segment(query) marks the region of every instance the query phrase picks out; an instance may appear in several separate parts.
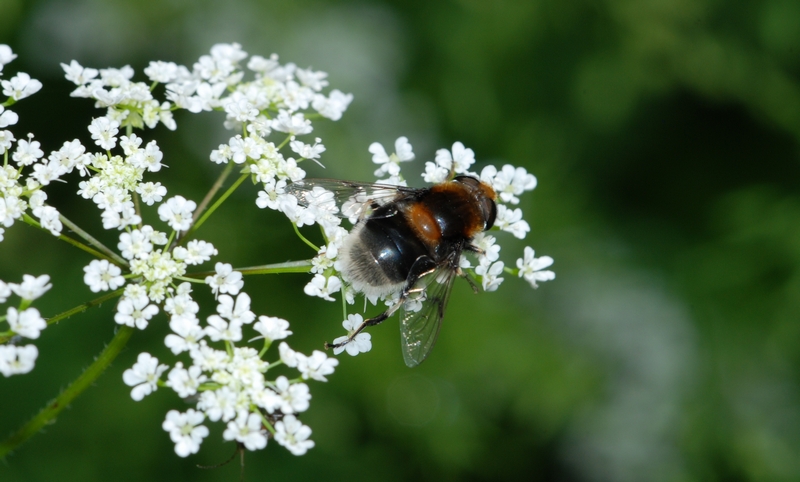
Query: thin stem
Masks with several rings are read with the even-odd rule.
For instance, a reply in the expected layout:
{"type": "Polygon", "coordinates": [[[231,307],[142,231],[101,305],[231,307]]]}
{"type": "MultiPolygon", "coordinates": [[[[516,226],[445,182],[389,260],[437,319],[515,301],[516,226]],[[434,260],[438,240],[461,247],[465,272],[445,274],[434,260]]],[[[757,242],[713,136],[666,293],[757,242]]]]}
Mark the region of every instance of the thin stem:
{"type": "MultiPolygon", "coordinates": [[[[113,299],[122,295],[124,291],[124,287],[117,290],[106,294],[95,299],[82,304],[65,311],[47,319],[47,324],[51,325],[69,317],[87,310],[92,307],[97,306],[109,300],[113,299]]],[[[6,336],[0,336],[0,344],[7,342],[10,337],[6,336]]]]}
{"type": "Polygon", "coordinates": [[[190,229],[188,233],[191,233],[198,229],[208,218],[239,186],[242,182],[250,176],[249,172],[241,175],[233,185],[206,211],[204,215],[197,220],[190,229]]]}
{"type": "Polygon", "coordinates": [[[114,263],[123,266],[128,266],[128,262],[118,254],[114,252],[88,233],[79,227],[74,223],[62,215],[59,215],[60,221],[71,230],[102,252],[106,254],[106,256],[114,260],[114,263]]]}
{"type": "MultiPolygon", "coordinates": [[[[192,224],[194,224],[221,187],[231,172],[235,164],[231,161],[226,166],[220,175],[212,186],[195,211],[193,215],[192,224]]],[[[175,245],[179,245],[188,232],[188,231],[182,234],[178,239],[175,245]]]]}
{"type": "MultiPolygon", "coordinates": [[[[242,268],[234,268],[234,271],[238,271],[245,275],[273,274],[290,273],[308,273],[313,265],[311,260],[303,260],[301,261],[291,261],[280,263],[242,268]]],[[[207,276],[213,276],[217,272],[211,271],[209,272],[203,272],[187,274],[179,279],[190,278],[204,278],[207,276]]],[[[184,280],[189,281],[189,279],[184,280]]]]}
{"type": "Polygon", "coordinates": [[[0,459],[4,458],[13,450],[35,434],[48,424],[52,423],[59,413],[73,401],[76,397],[93,384],[118,355],[125,346],[133,333],[134,328],[122,325],[109,343],[90,366],[74,381],[55,398],[51,401],[35,416],[13,434],[0,444],[0,459]]]}
{"type": "MultiPolygon", "coordinates": [[[[84,244],[79,241],[64,235],[59,235],[57,238],[70,244],[98,258],[107,260],[112,263],[119,266],[120,264],[114,259],[84,244]]],[[[40,223],[27,214],[23,214],[22,221],[32,226],[50,232],[41,226],[40,223]]],[[[126,262],[122,267],[127,266],[126,262]]]]}
{"type": "Polygon", "coordinates": [[[292,222],[292,225],[296,234],[303,242],[309,246],[314,250],[318,252],[320,248],[317,247],[300,233],[299,229],[296,225],[296,224],[292,222]]]}

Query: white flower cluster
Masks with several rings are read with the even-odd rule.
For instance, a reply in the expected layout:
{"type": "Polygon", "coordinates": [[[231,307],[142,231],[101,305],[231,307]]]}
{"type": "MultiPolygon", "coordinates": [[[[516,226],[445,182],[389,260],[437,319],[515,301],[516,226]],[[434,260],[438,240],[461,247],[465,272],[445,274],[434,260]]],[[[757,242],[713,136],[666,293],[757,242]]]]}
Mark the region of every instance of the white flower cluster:
{"type": "MultiPolygon", "coordinates": [[[[37,277],[30,275],[24,275],[22,283],[6,283],[0,280],[0,304],[5,303],[13,293],[22,299],[18,308],[8,306],[5,315],[0,318],[9,324],[9,330],[0,333],[0,338],[11,339],[15,341],[22,338],[37,339],[42,331],[47,327],[47,323],[36,308],[29,307],[32,302],[40,297],[52,287],[49,275],[42,275],[37,277]]],[[[0,345],[0,372],[6,377],[30,372],[34,367],[38,354],[38,348],[34,345],[19,346],[15,344],[0,345]]],[[[0,48],[0,60],[4,51],[0,48]]]]}
{"type": "MultiPolygon", "coordinates": [[[[7,80],[0,80],[3,95],[7,96],[6,100],[0,104],[0,153],[4,159],[0,172],[0,241],[4,240],[4,229],[13,225],[15,221],[27,215],[28,209],[34,217],[39,219],[39,225],[56,236],[60,235],[63,227],[58,210],[45,204],[47,196],[40,188],[58,179],[86,161],[83,155],[83,150],[78,141],[67,142],[59,151],[52,152],[50,156],[45,158],[39,142],[34,140],[32,134],[18,141],[12,132],[3,128],[15,125],[19,119],[17,114],[5,107],[34,94],[41,89],[42,83],[25,73],[21,72],[7,80]],[[11,153],[11,163],[9,163],[9,153],[11,153]]],[[[0,77],[2,77],[4,66],[12,61],[17,57],[7,45],[0,43],[0,77]]]]}
{"type": "MultiPolygon", "coordinates": [[[[279,318],[255,315],[250,309],[250,298],[242,289],[241,274],[231,270],[230,265],[218,263],[215,275],[207,278],[206,283],[219,295],[216,313],[208,317],[203,325],[198,317],[199,305],[192,297],[190,283],[183,283],[170,293],[164,305],[172,331],[163,342],[176,355],[187,353],[192,362],[186,368],[180,360],[171,368],[148,353],[141,353],[136,363],[122,375],[124,382],[132,388],[131,397],[138,402],[161,386],[171,387],[181,398],[196,397],[196,408],[183,413],[171,409],[162,425],[175,444],[175,453],[184,457],[197,452],[202,441],[210,432],[202,424],[205,420],[226,423],[223,439],[242,443],[249,450],[264,449],[270,435],[294,454],[302,455],[315,444],[309,438],[312,430],[298,421],[296,415],[308,409],[311,396],[307,385],[299,380],[312,379],[326,381],[325,376],[332,373],[339,361],[316,350],[310,357],[294,351],[283,341],[279,347],[279,360],[270,364],[261,357],[274,341],[284,339],[292,334],[287,321],[279,318]],[[301,376],[292,381],[282,375],[271,380],[266,377],[268,370],[282,364],[297,369],[301,376]],[[249,341],[264,339],[264,346],[261,352],[252,347],[235,345],[244,340],[243,329],[248,324],[259,335],[249,341]],[[211,343],[224,344],[222,349],[214,348],[211,343]],[[166,372],[166,381],[161,379],[166,372]]],[[[149,317],[144,313],[148,308],[134,307],[141,319],[149,317]]]]}
{"type": "MultiPolygon", "coordinates": [[[[175,444],[175,450],[181,457],[197,452],[208,431],[202,424],[205,419],[227,423],[223,438],[243,443],[250,450],[265,448],[269,434],[297,456],[312,448],[311,430],[296,418],[309,407],[309,386],[298,380],[325,380],[339,362],[318,351],[307,357],[280,343],[280,359],[271,364],[261,359],[272,342],[291,335],[286,320],[256,315],[250,310],[250,298],[243,290],[242,274],[225,263],[216,263],[215,273],[204,280],[218,301],[216,312],[201,322],[189,282],[184,282],[188,267],[209,261],[218,252],[209,242],[193,239],[184,245],[172,241],[191,230],[198,204],[179,195],[164,200],[168,190],[158,182],[144,182],[144,175],[161,170],[162,153],[154,142],[145,144],[131,129],[155,126],[159,122],[175,130],[171,111],[180,108],[195,112],[225,110],[227,127],[242,132],[211,153],[212,162],[243,166],[242,170],[262,185],[256,205],[282,211],[299,226],[324,218],[338,227],[338,217],[299,207],[296,199],[284,193],[286,184],[306,177],[298,162],[309,159],[317,161],[325,147],[318,138],[309,145],[295,138],[312,132],[311,123],[301,111],[311,108],[323,117],[338,120],[353,97],[334,90],[323,96],[327,74],[280,64],[276,58],[251,57],[246,65],[256,79],[247,81],[241,66],[247,56],[238,44],[217,44],[190,69],[170,62],[151,62],[144,72],[152,82],[165,84],[167,102],[156,101],[148,84],[132,81],[134,73],[130,67],[98,70],[84,67],[74,61],[63,67],[69,79],[79,87],[71,95],[96,99],[96,105],[106,109],[106,115],[93,120],[89,129],[95,142],[105,152],[85,154],[78,166],[82,176],[79,194],[99,205],[105,229],[120,229],[119,258],[95,260],[85,267],[85,282],[93,292],[125,288],[114,318],[117,323],[144,330],[162,310],[168,316],[171,332],[163,342],[176,355],[187,354],[191,362],[177,361],[171,368],[147,353],[140,354],[136,364],[124,373],[124,382],[133,388],[130,396],[138,401],[161,386],[169,386],[182,398],[198,396],[196,409],[169,412],[163,425],[175,444]],[[168,234],[143,223],[135,202],[137,195],[146,205],[158,204],[158,217],[173,230],[168,234]],[[266,378],[267,371],[280,363],[300,371],[299,379],[266,378]],[[265,343],[261,352],[243,344],[248,324],[265,343]],[[280,151],[286,144],[296,157],[285,157],[280,151]],[[282,133],[277,145],[266,138],[273,133],[282,133]],[[121,156],[110,152],[120,144],[121,156]]],[[[338,280],[327,279],[319,294],[338,291],[338,280]]]]}
{"type": "MultiPolygon", "coordinates": [[[[521,209],[510,207],[518,204],[520,194],[535,189],[537,179],[523,168],[505,165],[499,170],[493,165],[485,166],[479,174],[468,170],[475,162],[474,152],[457,141],[450,149],[438,149],[434,162],[426,162],[423,180],[430,183],[442,183],[456,175],[467,175],[479,179],[492,187],[497,196],[497,215],[493,230],[507,231],[522,240],[531,229],[523,218],[521,209]]],[[[313,261],[312,273],[316,274],[305,288],[306,294],[333,301],[331,294],[342,289],[341,266],[337,266],[336,256],[348,232],[340,226],[336,218],[337,209],[333,194],[315,186],[314,191],[303,200],[309,205],[304,210],[303,224],[317,223],[321,225],[329,243],[320,249],[313,261]]],[[[461,269],[469,269],[478,276],[485,291],[495,291],[504,280],[503,272],[514,273],[499,258],[500,247],[494,235],[480,232],[472,241],[482,252],[477,255],[478,266],[473,266],[463,254],[460,264],[461,269]]],[[[411,144],[406,137],[399,137],[395,143],[395,152],[388,155],[385,148],[377,142],[369,146],[373,161],[379,167],[375,172],[376,176],[389,176],[375,182],[382,184],[406,186],[406,182],[400,171],[400,163],[415,159],[411,144]]],[[[554,279],[555,275],[552,271],[540,271],[552,264],[551,257],[535,258],[531,247],[525,247],[525,257],[517,260],[518,274],[536,287],[538,282],[554,279]]],[[[350,304],[354,303],[354,293],[345,285],[345,297],[350,304]]],[[[397,295],[383,297],[389,306],[397,301],[397,295]]],[[[344,204],[341,208],[342,213],[349,212],[350,208],[344,204]]],[[[355,222],[358,216],[350,216],[350,221],[355,222]]],[[[378,298],[369,298],[374,305],[378,298]]],[[[422,299],[418,299],[413,302],[419,304],[422,299]]],[[[354,328],[346,326],[349,332],[354,328]]]]}

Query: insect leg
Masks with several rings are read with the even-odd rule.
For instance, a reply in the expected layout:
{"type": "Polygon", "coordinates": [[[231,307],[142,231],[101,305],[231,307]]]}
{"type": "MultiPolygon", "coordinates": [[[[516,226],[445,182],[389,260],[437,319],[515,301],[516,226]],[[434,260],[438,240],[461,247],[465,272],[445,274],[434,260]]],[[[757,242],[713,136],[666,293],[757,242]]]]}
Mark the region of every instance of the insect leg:
{"type": "Polygon", "coordinates": [[[409,294],[421,291],[421,288],[415,288],[414,285],[424,276],[431,273],[436,269],[437,265],[430,257],[423,255],[416,259],[409,272],[404,289],[400,294],[398,301],[378,316],[363,321],[355,331],[344,341],[336,344],[330,344],[326,342],[323,347],[327,348],[337,348],[345,345],[350,342],[367,327],[379,324],[394,314],[405,302],[409,294]]]}

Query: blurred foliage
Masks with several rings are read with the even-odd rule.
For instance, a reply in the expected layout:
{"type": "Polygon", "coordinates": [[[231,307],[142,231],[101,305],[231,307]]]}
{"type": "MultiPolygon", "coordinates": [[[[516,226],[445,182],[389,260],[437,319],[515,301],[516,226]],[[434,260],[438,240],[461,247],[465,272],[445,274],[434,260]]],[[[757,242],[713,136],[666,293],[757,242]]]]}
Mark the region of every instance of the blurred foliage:
{"type": "MultiPolygon", "coordinates": [[[[499,291],[472,296],[464,283],[456,287],[439,343],[429,360],[413,371],[403,365],[392,320],[372,330],[374,351],[353,359],[345,358],[328,384],[312,386],[313,404],[302,420],[313,428],[317,447],[299,459],[276,447],[246,457],[245,480],[516,480],[800,480],[800,162],[800,4],[795,0],[617,0],[554,2],[541,0],[363,1],[202,1],[0,0],[0,39],[21,55],[7,70],[28,72],[45,83],[44,91],[14,107],[21,117],[17,132],[34,132],[48,152],[71,138],[87,139],[85,127],[95,112],[86,100],[72,99],[57,64],[74,58],[91,67],[133,65],[139,74],[149,59],[189,63],[216,42],[238,41],[252,54],[280,53],[282,60],[329,71],[332,86],[354,93],[356,100],[341,122],[322,128],[328,177],[369,179],[372,170],[367,145],[407,135],[422,161],[458,139],[474,149],[480,162],[521,164],[539,177],[539,188],[522,200],[537,253],[553,255],[558,279],[532,292],[523,281],[508,278],[499,291]]],[[[47,430],[19,449],[0,470],[3,481],[98,480],[230,480],[238,476],[236,463],[207,472],[194,466],[224,461],[232,448],[213,430],[199,455],[179,460],[160,424],[177,399],[163,389],[139,404],[131,401],[120,375],[143,349],[161,355],[166,327],[157,324],[137,335],[112,368],[47,430]]],[[[112,306],[108,305],[49,328],[37,343],[41,354],[34,373],[0,381],[0,433],[12,431],[80,372],[113,334],[112,306]]],[[[241,189],[203,229],[224,260],[243,266],[307,257],[284,219],[255,208],[253,188],[241,189]]],[[[15,281],[24,273],[51,273],[55,288],[36,306],[49,316],[91,297],[79,280],[89,257],[23,225],[13,226],[0,246],[0,279],[15,281]]],[[[302,295],[303,275],[246,279],[256,313],[287,317],[292,322],[296,348],[308,352],[339,333],[339,307],[302,295]]],[[[199,200],[218,169],[206,160],[209,150],[227,138],[217,114],[198,118],[178,117],[178,134],[156,131],[166,159],[169,190],[199,200]]],[[[95,209],[61,185],[50,196],[70,218],[95,209]]],[[[508,264],[521,255],[522,244],[503,238],[503,258],[508,264]]],[[[84,222],[100,233],[99,215],[84,222]]]]}

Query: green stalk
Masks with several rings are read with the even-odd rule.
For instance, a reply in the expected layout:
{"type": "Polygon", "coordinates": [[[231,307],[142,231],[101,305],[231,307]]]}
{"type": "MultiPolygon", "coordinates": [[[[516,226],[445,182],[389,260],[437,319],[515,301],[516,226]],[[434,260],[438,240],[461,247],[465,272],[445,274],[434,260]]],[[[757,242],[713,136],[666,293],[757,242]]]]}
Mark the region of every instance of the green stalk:
{"type": "MultiPolygon", "coordinates": [[[[238,271],[245,275],[273,274],[290,273],[308,273],[313,265],[310,259],[300,261],[290,261],[281,263],[241,268],[234,268],[233,271],[238,271]]],[[[191,278],[203,278],[215,275],[215,271],[201,272],[188,274],[184,277],[191,278]]]]}
{"type": "MultiPolygon", "coordinates": [[[[212,186],[195,211],[193,215],[192,224],[194,224],[218,191],[231,172],[235,164],[231,161],[230,161],[212,186]]],[[[182,234],[177,240],[176,245],[180,245],[185,236],[189,231],[182,234]]]]}
{"type": "Polygon", "coordinates": [[[118,254],[113,251],[104,245],[98,240],[79,227],[74,223],[62,215],[59,215],[60,221],[71,230],[102,252],[114,262],[114,264],[124,267],[128,266],[128,262],[118,254]]]}
{"type": "Polygon", "coordinates": [[[124,348],[134,331],[132,327],[122,326],[109,343],[90,366],[74,381],[55,398],[51,401],[35,416],[7,439],[0,444],[0,459],[4,459],[9,453],[38,432],[45,426],[53,422],[60,412],[70,404],[76,397],[93,384],[124,348]]]}
{"type": "Polygon", "coordinates": [[[241,175],[239,179],[208,209],[203,216],[198,219],[192,226],[187,234],[191,233],[197,230],[220,205],[238,188],[240,184],[250,176],[249,172],[241,175]]]}
{"type": "MultiPolygon", "coordinates": [[[[79,241],[64,235],[59,235],[57,238],[70,244],[100,259],[105,259],[112,263],[121,267],[126,267],[127,263],[124,259],[120,258],[125,263],[121,265],[117,260],[106,255],[84,244],[79,241]]],[[[27,214],[23,214],[22,221],[32,226],[49,232],[49,231],[41,227],[40,223],[27,214]]]]}
{"type": "Polygon", "coordinates": [[[306,244],[310,247],[317,252],[321,249],[316,246],[300,233],[299,229],[296,224],[292,222],[292,225],[297,236],[306,244]]]}

